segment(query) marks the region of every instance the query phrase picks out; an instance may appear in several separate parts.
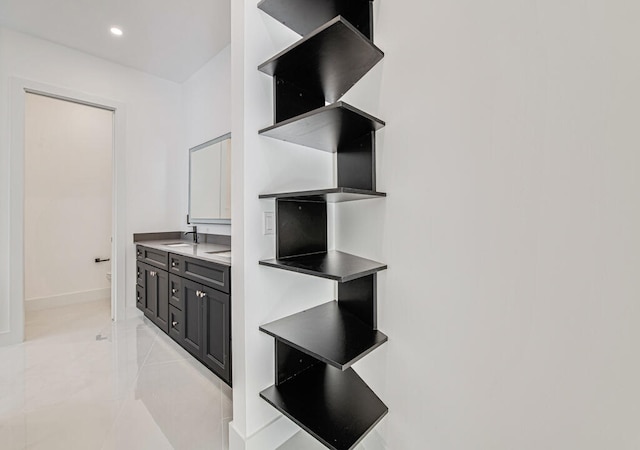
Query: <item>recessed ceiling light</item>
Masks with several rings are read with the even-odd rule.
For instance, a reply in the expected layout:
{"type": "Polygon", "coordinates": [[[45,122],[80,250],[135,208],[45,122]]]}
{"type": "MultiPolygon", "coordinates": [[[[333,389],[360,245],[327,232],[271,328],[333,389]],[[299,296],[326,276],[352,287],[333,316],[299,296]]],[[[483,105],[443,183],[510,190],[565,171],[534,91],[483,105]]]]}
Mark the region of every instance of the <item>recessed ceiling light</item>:
{"type": "Polygon", "coordinates": [[[123,35],[123,31],[120,28],[116,27],[111,27],[110,31],[111,31],[112,34],[117,36],[121,36],[123,35]]]}

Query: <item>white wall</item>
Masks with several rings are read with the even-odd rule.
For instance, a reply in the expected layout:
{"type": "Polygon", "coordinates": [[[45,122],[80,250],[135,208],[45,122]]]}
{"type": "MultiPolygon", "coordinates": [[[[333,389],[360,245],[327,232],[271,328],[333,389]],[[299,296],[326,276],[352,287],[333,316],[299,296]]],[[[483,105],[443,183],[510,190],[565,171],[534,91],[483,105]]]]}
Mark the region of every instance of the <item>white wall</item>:
{"type": "Polygon", "coordinates": [[[517,2],[510,1],[406,2],[376,2],[376,44],[386,52],[383,62],[344,98],[388,122],[378,134],[379,189],[388,193],[388,199],[337,205],[336,247],[388,262],[389,269],[379,277],[379,328],[389,335],[389,342],[356,366],[389,406],[389,416],[379,425],[390,449],[639,449],[640,359],[640,179],[639,88],[640,70],[640,9],[637,2],[596,0],[517,2]]]}
{"type": "MultiPolygon", "coordinates": [[[[187,189],[187,171],[175,170],[185,162],[181,110],[181,85],[127,68],[42,40],[0,28],[0,181],[0,249],[0,319],[0,341],[16,337],[9,334],[17,328],[9,323],[9,257],[6,251],[10,243],[9,226],[9,158],[11,119],[10,90],[10,77],[17,77],[121,102],[126,106],[126,234],[131,237],[133,232],[158,231],[180,229],[184,222],[184,207],[187,189]]],[[[135,257],[132,239],[128,236],[126,282],[127,304],[133,306],[135,280],[133,266],[135,257]]]]}
{"type": "MultiPolygon", "coordinates": [[[[180,169],[188,173],[188,149],[228,133],[231,131],[231,46],[229,45],[214,57],[182,85],[183,105],[183,115],[185,123],[186,145],[184,150],[185,160],[180,169]]],[[[199,232],[217,234],[231,235],[231,225],[198,225],[199,232]]],[[[183,217],[187,216],[189,198],[185,197],[184,202],[183,217]]]]}
{"type": "Polygon", "coordinates": [[[80,296],[87,298],[110,298],[110,284],[106,276],[111,267],[110,263],[94,263],[96,257],[107,259],[111,258],[112,203],[113,111],[28,93],[26,97],[25,132],[25,200],[24,221],[25,283],[24,298],[28,302],[47,300],[49,306],[80,296]]]}
{"type": "MultiPolygon", "coordinates": [[[[404,2],[375,2],[377,45],[387,52],[383,61],[344,99],[388,122],[378,134],[379,189],[388,192],[388,199],[339,204],[336,208],[336,248],[387,262],[390,268],[379,276],[379,326],[391,340],[355,366],[391,409],[378,428],[391,449],[638,449],[640,350],[640,250],[639,103],[640,55],[635,47],[640,37],[639,10],[635,2],[580,1],[404,2]]],[[[256,260],[272,255],[273,244],[260,233],[261,212],[269,207],[255,196],[277,188],[309,188],[321,183],[322,155],[258,137],[255,130],[270,123],[271,81],[253,68],[285,46],[285,33],[249,1],[232,2],[233,131],[244,140],[233,162],[244,166],[241,174],[234,168],[234,205],[244,204],[244,211],[234,211],[234,416],[231,442],[249,441],[277,415],[258,398],[258,391],[272,383],[273,344],[256,330],[259,324],[323,300],[329,289],[309,277],[258,267],[256,260]]]]}
{"type": "MultiPolygon", "coordinates": [[[[232,315],[234,372],[234,419],[230,430],[232,447],[245,444],[257,449],[273,448],[274,441],[249,444],[240,441],[250,441],[264,427],[280,415],[275,409],[259,398],[259,392],[274,383],[274,346],[272,338],[259,331],[259,325],[333,299],[334,282],[270,268],[258,265],[258,260],[275,257],[274,236],[263,236],[262,231],[262,211],[275,211],[274,200],[258,200],[261,193],[329,187],[332,183],[333,161],[331,154],[260,136],[258,130],[273,124],[272,109],[272,78],[259,72],[257,66],[289,45],[299,37],[257,9],[254,0],[232,1],[232,47],[231,51],[232,107],[232,205],[233,263],[232,267],[233,295],[232,315]]],[[[284,436],[275,435],[276,441],[284,436]]]]}

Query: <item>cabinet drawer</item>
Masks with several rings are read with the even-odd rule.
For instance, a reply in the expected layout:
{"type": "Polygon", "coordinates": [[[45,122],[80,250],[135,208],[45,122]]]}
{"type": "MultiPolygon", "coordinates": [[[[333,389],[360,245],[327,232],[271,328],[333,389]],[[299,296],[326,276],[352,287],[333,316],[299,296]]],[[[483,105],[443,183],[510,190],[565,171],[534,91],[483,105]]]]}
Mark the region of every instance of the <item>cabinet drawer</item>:
{"type": "Polygon", "coordinates": [[[179,274],[181,273],[182,262],[182,258],[178,255],[174,254],[169,254],[169,268],[172,273],[179,274]]]}
{"type": "Polygon", "coordinates": [[[184,315],[183,311],[180,310],[172,305],[169,305],[169,334],[174,340],[182,345],[182,342],[184,338],[184,329],[183,327],[184,315]]]}
{"type": "Polygon", "coordinates": [[[147,247],[143,246],[138,246],[142,253],[141,258],[142,261],[157,268],[168,270],[168,252],[147,247]]]}
{"type": "Polygon", "coordinates": [[[178,309],[183,310],[182,292],[181,291],[182,283],[182,279],[178,276],[170,273],[169,278],[169,303],[178,309]]]}
{"type": "Polygon", "coordinates": [[[226,293],[230,293],[230,267],[224,265],[189,257],[183,256],[181,259],[182,276],[196,282],[209,286],[226,293]]]}
{"type": "Polygon", "coordinates": [[[144,312],[144,304],[146,292],[145,294],[145,288],[137,284],[136,289],[136,307],[140,310],[144,312]]]}
{"type": "Polygon", "coordinates": [[[137,274],[137,285],[143,288],[144,288],[145,284],[144,267],[143,263],[137,262],[136,266],[137,274]]]}

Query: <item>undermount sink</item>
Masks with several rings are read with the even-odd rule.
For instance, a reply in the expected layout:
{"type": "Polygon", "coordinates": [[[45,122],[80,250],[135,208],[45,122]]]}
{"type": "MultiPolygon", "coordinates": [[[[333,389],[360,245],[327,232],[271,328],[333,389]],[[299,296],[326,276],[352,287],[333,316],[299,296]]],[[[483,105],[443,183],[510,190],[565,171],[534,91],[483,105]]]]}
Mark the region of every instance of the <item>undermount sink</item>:
{"type": "Polygon", "coordinates": [[[205,253],[209,254],[212,254],[218,256],[227,257],[231,257],[231,251],[212,251],[208,252],[205,253]]]}
{"type": "Polygon", "coordinates": [[[165,244],[165,246],[174,248],[177,247],[192,247],[193,244],[183,243],[173,243],[169,244],[165,244]]]}

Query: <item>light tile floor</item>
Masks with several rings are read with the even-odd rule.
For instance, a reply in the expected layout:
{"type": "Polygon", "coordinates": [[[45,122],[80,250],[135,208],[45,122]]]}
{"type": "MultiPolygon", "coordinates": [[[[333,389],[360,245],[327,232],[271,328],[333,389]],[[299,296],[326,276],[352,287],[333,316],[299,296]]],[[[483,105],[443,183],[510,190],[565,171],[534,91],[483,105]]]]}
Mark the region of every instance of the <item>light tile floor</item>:
{"type": "Polygon", "coordinates": [[[26,341],[19,345],[0,348],[0,446],[2,450],[25,449],[139,450],[182,449],[228,450],[228,424],[232,417],[232,390],[140,314],[123,321],[111,323],[108,300],[28,312],[26,323],[26,341]]]}

